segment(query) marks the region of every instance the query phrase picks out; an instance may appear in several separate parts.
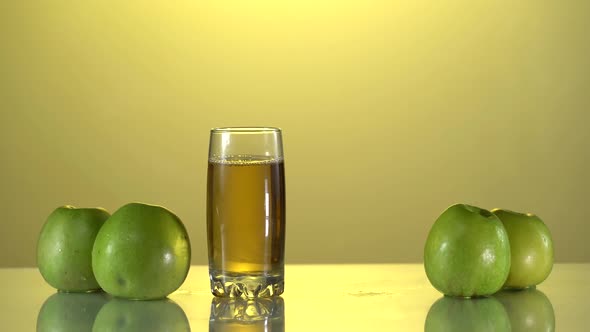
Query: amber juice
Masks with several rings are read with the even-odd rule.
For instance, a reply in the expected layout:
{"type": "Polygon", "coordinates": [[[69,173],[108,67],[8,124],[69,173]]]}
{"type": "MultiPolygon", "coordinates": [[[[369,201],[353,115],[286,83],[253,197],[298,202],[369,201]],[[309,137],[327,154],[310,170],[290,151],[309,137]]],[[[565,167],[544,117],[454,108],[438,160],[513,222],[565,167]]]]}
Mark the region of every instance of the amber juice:
{"type": "Polygon", "coordinates": [[[212,290],[216,296],[243,297],[260,297],[278,295],[283,292],[284,255],[285,237],[285,182],[283,161],[251,156],[238,156],[217,160],[210,160],[208,167],[207,219],[209,266],[212,290]]]}

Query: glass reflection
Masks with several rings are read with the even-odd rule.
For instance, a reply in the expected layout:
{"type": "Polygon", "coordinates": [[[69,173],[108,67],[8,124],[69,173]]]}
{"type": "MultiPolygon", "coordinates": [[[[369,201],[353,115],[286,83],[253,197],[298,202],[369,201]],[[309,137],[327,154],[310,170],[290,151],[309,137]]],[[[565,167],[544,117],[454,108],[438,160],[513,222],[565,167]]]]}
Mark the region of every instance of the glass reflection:
{"type": "Polygon", "coordinates": [[[157,331],[183,332],[190,331],[189,323],[185,313],[181,307],[171,300],[167,299],[145,301],[129,300],[114,298],[104,305],[96,317],[92,332],[115,331],[122,331],[131,332],[140,331],[144,332],[157,331]]]}
{"type": "Polygon", "coordinates": [[[283,298],[279,297],[249,299],[233,298],[224,298],[214,297],[211,303],[211,312],[209,326],[209,332],[268,332],[272,331],[277,332],[285,332],[284,303],[283,298]]]}
{"type": "Polygon", "coordinates": [[[487,298],[476,298],[468,299],[448,297],[445,296],[437,300],[431,307],[427,315],[425,323],[425,332],[453,331],[458,332],[469,331],[488,332],[498,332],[511,331],[510,323],[508,315],[501,302],[493,297],[487,298]]]}
{"type": "Polygon", "coordinates": [[[108,300],[108,296],[104,292],[86,293],[64,293],[58,292],[48,297],[42,306],[38,314],[36,331],[40,332],[57,331],[75,331],[79,332],[92,331],[93,325],[96,317],[98,313],[108,300]]]}
{"type": "Polygon", "coordinates": [[[500,292],[494,295],[504,306],[509,317],[513,332],[526,332],[524,331],[546,332],[555,331],[555,316],[553,307],[548,297],[542,292],[534,288],[523,290],[509,290],[500,292]]]}

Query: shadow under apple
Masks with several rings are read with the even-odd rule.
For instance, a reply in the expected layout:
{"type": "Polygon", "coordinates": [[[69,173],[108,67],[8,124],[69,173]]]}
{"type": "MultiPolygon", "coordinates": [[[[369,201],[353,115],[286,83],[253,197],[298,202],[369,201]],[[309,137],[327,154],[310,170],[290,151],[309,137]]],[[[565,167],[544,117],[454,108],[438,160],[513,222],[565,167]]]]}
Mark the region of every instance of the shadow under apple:
{"type": "Polygon", "coordinates": [[[137,331],[148,332],[154,331],[181,332],[191,331],[189,322],[185,313],[179,305],[168,299],[143,301],[135,300],[129,300],[117,298],[112,298],[108,303],[104,305],[96,317],[92,331],[97,332],[111,332],[118,331],[133,332],[137,331]]]}
{"type": "Polygon", "coordinates": [[[85,293],[71,293],[57,292],[46,299],[39,312],[37,320],[36,331],[43,332],[73,331],[78,332],[91,331],[96,317],[101,308],[107,303],[109,298],[107,294],[103,292],[85,293]]]}
{"type": "Polygon", "coordinates": [[[550,332],[555,331],[555,316],[553,307],[548,297],[542,292],[534,288],[522,290],[509,290],[501,291],[493,296],[500,301],[506,309],[512,328],[512,332],[550,332]]]}
{"type": "Polygon", "coordinates": [[[464,299],[444,296],[436,301],[431,307],[427,315],[425,323],[425,332],[461,332],[465,331],[492,332],[498,332],[511,331],[510,321],[507,313],[502,304],[496,299],[492,297],[464,299]]]}

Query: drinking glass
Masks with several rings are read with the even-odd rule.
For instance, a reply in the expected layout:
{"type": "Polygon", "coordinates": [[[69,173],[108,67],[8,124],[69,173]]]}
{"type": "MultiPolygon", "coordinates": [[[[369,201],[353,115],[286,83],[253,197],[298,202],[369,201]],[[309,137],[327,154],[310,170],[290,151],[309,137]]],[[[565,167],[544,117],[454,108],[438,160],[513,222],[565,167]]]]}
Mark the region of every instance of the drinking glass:
{"type": "Polygon", "coordinates": [[[207,190],[207,224],[209,271],[211,290],[214,296],[250,298],[279,296],[284,290],[285,207],[285,180],[281,129],[269,127],[224,127],[212,129],[210,135],[207,190]]]}

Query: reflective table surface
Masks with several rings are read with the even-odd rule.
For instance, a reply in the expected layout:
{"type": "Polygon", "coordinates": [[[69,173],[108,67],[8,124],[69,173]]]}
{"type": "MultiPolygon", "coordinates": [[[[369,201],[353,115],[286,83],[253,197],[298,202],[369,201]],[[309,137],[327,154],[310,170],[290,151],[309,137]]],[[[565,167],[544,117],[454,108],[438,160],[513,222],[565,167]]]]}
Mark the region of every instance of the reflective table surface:
{"type": "Polygon", "coordinates": [[[0,307],[0,330],[5,331],[258,331],[509,331],[588,331],[590,327],[590,264],[556,264],[548,279],[535,289],[515,292],[503,292],[489,298],[472,300],[445,298],[429,284],[421,264],[383,264],[379,265],[286,265],[285,293],[280,298],[246,301],[214,299],[209,290],[207,266],[193,266],[184,284],[165,301],[130,301],[112,298],[103,293],[83,294],[70,294],[58,293],[44,282],[37,269],[0,269],[0,289],[2,296],[0,307]]]}

